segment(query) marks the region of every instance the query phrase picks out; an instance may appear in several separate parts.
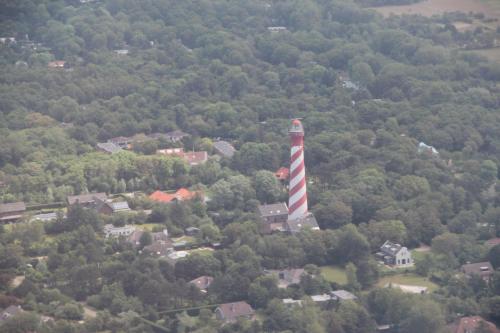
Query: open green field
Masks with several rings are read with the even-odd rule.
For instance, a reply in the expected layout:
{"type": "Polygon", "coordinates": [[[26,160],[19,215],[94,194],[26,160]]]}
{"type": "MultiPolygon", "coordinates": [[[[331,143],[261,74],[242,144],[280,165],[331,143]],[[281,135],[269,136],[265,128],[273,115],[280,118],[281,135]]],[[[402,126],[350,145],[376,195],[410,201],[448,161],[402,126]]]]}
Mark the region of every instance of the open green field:
{"type": "Polygon", "coordinates": [[[483,56],[487,58],[491,61],[498,62],[500,62],[500,48],[491,48],[491,49],[471,50],[466,51],[462,51],[462,52],[475,53],[483,56]]]}
{"type": "Polygon", "coordinates": [[[324,267],[320,267],[321,273],[321,274],[326,281],[331,282],[337,283],[343,285],[347,283],[347,277],[344,269],[340,267],[336,266],[322,266],[324,267]]]}
{"type": "Polygon", "coordinates": [[[382,288],[389,283],[405,285],[420,286],[427,287],[430,293],[438,288],[438,285],[432,282],[427,278],[413,273],[409,273],[407,274],[399,274],[391,276],[387,276],[382,278],[377,282],[376,286],[382,288]]]}
{"type": "Polygon", "coordinates": [[[152,223],[148,223],[140,225],[135,225],[139,228],[145,231],[152,231],[154,227],[159,226],[160,226],[161,228],[162,224],[152,223]]]}
{"type": "Polygon", "coordinates": [[[471,12],[478,13],[484,13],[487,17],[498,18],[500,17],[500,2],[496,0],[427,0],[408,5],[392,6],[386,6],[374,7],[373,9],[385,16],[390,16],[391,14],[398,15],[408,15],[417,14],[425,16],[439,15],[448,12],[452,12],[459,11],[467,13],[471,12]]]}

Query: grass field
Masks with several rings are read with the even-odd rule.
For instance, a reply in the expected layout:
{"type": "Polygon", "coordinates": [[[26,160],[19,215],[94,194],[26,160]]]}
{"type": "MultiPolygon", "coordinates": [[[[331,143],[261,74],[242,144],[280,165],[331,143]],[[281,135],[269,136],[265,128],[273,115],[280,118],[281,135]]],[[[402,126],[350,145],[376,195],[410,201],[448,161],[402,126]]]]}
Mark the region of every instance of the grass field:
{"type": "Polygon", "coordinates": [[[461,51],[464,52],[470,52],[478,54],[483,56],[487,58],[491,61],[498,62],[500,62],[500,48],[494,48],[490,49],[477,50],[461,51]]]}
{"type": "Polygon", "coordinates": [[[320,267],[321,273],[321,274],[326,281],[330,282],[334,282],[343,285],[347,283],[347,279],[345,271],[343,268],[336,266],[322,266],[324,267],[320,267]]]}
{"type": "Polygon", "coordinates": [[[162,224],[152,223],[147,223],[145,224],[139,225],[135,225],[139,228],[145,231],[149,231],[151,232],[155,226],[162,226],[162,224]]]}
{"type": "Polygon", "coordinates": [[[409,14],[407,15],[418,14],[425,16],[439,15],[448,12],[452,12],[459,11],[467,13],[471,12],[478,13],[484,13],[487,17],[500,18],[500,2],[495,0],[427,0],[410,5],[392,6],[386,6],[371,8],[385,16],[390,16],[391,14],[398,15],[409,14]]]}
{"type": "Polygon", "coordinates": [[[382,288],[389,283],[417,286],[422,286],[427,287],[429,292],[436,290],[438,286],[427,278],[418,275],[416,274],[411,273],[407,274],[400,274],[391,276],[387,276],[382,278],[377,282],[376,286],[382,288]]]}

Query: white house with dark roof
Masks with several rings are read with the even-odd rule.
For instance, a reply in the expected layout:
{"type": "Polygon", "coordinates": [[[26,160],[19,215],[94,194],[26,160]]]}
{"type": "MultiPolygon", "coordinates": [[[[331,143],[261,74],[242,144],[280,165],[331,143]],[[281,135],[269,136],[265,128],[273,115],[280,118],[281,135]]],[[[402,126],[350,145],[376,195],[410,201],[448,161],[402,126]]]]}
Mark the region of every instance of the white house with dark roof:
{"type": "Polygon", "coordinates": [[[379,252],[376,253],[376,258],[384,262],[384,264],[398,267],[409,266],[413,265],[413,262],[411,252],[407,248],[400,245],[400,244],[389,242],[391,241],[386,241],[381,247],[379,252]]]}

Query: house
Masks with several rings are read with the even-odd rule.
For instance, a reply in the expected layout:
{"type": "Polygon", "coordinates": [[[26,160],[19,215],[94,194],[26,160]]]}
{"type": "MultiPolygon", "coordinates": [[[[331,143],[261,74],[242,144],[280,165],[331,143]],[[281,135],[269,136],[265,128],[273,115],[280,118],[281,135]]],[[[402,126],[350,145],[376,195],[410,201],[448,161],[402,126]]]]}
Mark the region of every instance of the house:
{"type": "Polygon", "coordinates": [[[178,260],[187,257],[189,254],[189,252],[185,251],[174,251],[167,255],[170,262],[174,264],[178,260]]]}
{"type": "Polygon", "coordinates": [[[129,54],[129,50],[127,49],[118,49],[114,50],[114,53],[118,55],[127,55],[129,54]]]}
{"type": "Polygon", "coordinates": [[[197,196],[202,196],[201,192],[194,191],[190,191],[185,188],[181,188],[175,192],[176,193],[171,194],[160,191],[156,191],[151,194],[148,198],[154,201],[164,203],[169,203],[177,201],[185,201],[194,199],[197,196]]]}
{"type": "Polygon", "coordinates": [[[288,208],[286,203],[277,203],[273,204],[262,205],[258,206],[258,214],[260,218],[261,222],[261,232],[265,234],[269,234],[276,231],[284,231],[284,225],[287,221],[288,217],[288,208]]]}
{"type": "Polygon", "coordinates": [[[189,227],[185,229],[185,234],[188,236],[196,236],[200,233],[200,229],[196,227],[189,227]]]}
{"type": "Polygon", "coordinates": [[[485,244],[488,247],[493,247],[499,245],[500,245],[500,237],[496,238],[493,238],[486,241],[485,244]]]}
{"type": "Polygon", "coordinates": [[[34,215],[30,220],[31,221],[40,221],[45,222],[52,221],[57,219],[57,214],[56,212],[52,212],[50,213],[46,213],[34,215]]]}
{"type": "Polygon", "coordinates": [[[184,156],[184,149],[182,148],[169,148],[165,149],[160,149],[156,151],[157,154],[168,155],[170,155],[182,157],[184,156]]]}
{"type": "Polygon", "coordinates": [[[65,68],[66,66],[66,62],[64,61],[51,61],[53,62],[49,62],[48,65],[49,68],[65,68]]]}
{"type": "Polygon", "coordinates": [[[389,241],[386,241],[381,247],[379,252],[377,252],[376,257],[380,260],[384,262],[384,264],[399,267],[407,266],[413,264],[411,253],[406,247],[402,247],[400,244],[396,244],[389,241]]]}
{"type": "Polygon", "coordinates": [[[170,241],[169,235],[168,232],[168,228],[167,230],[166,228],[159,232],[155,232],[151,233],[152,238],[153,242],[158,241],[170,241]]]}
{"type": "Polygon", "coordinates": [[[136,227],[132,225],[128,225],[117,227],[111,224],[106,224],[103,229],[106,238],[114,237],[127,236],[131,235],[136,229],[136,227]]]}
{"type": "Polygon", "coordinates": [[[169,239],[167,240],[159,240],[155,241],[151,244],[143,248],[143,251],[150,254],[154,256],[163,257],[165,257],[172,253],[173,253],[174,249],[172,243],[173,242],[169,239]]]}
{"type": "Polygon", "coordinates": [[[200,165],[204,163],[208,160],[208,153],[205,151],[194,151],[192,152],[185,152],[183,156],[181,157],[191,166],[193,166],[200,165]]]}
{"type": "Polygon", "coordinates": [[[475,275],[481,277],[484,281],[488,282],[493,274],[494,270],[490,262],[480,262],[476,263],[473,263],[465,264],[461,266],[461,271],[467,278],[471,278],[475,275]]]}
{"type": "Polygon", "coordinates": [[[14,37],[0,37],[0,43],[4,44],[15,43],[16,43],[16,38],[14,37]]]}
{"type": "Polygon", "coordinates": [[[296,300],[289,298],[287,298],[282,300],[284,305],[290,308],[294,306],[302,306],[302,300],[296,300]]]}
{"type": "Polygon", "coordinates": [[[206,293],[208,288],[211,284],[213,282],[214,278],[210,276],[201,276],[197,278],[190,281],[189,283],[194,285],[198,288],[203,292],[206,293]]]}
{"type": "Polygon", "coordinates": [[[5,309],[1,312],[0,313],[0,325],[1,323],[1,322],[10,318],[20,313],[24,312],[21,308],[20,306],[11,305],[5,309]]]}
{"type": "Polygon", "coordinates": [[[26,210],[26,206],[25,206],[24,202],[15,202],[13,203],[8,203],[0,204],[0,222],[6,223],[10,222],[14,222],[18,220],[22,217],[26,210]]]}
{"type": "Polygon", "coordinates": [[[324,303],[329,302],[333,300],[332,296],[329,294],[323,294],[319,295],[314,295],[310,296],[313,302],[318,303],[324,303]]]}
{"type": "Polygon", "coordinates": [[[221,156],[224,157],[229,158],[233,157],[234,154],[236,150],[230,143],[226,141],[221,140],[213,143],[213,147],[216,153],[221,156]]]}
{"type": "Polygon", "coordinates": [[[137,247],[140,245],[140,240],[144,232],[143,230],[137,229],[136,229],[127,237],[126,241],[132,244],[132,246],[137,247]]]}
{"type": "Polygon", "coordinates": [[[117,153],[122,151],[122,148],[114,143],[110,142],[106,142],[104,143],[97,143],[96,148],[97,146],[97,150],[98,150],[105,153],[112,154],[117,153]]]}
{"type": "Polygon", "coordinates": [[[101,200],[97,198],[96,198],[95,202],[94,207],[97,212],[101,214],[110,215],[114,213],[127,212],[131,211],[127,201],[120,201],[114,202],[106,200],[101,200]]]}
{"type": "Polygon", "coordinates": [[[199,165],[205,163],[208,159],[208,153],[205,151],[201,151],[185,152],[183,148],[170,148],[168,149],[161,149],[156,151],[155,153],[170,156],[178,156],[191,166],[199,165]]]}
{"type": "Polygon", "coordinates": [[[175,143],[181,141],[184,137],[188,137],[190,136],[189,134],[179,130],[176,130],[166,133],[167,136],[170,141],[175,143]]]}
{"type": "Polygon", "coordinates": [[[215,311],[215,315],[217,319],[225,322],[226,323],[231,323],[235,322],[240,318],[244,318],[252,320],[255,318],[255,312],[251,306],[247,303],[243,301],[228,303],[222,304],[217,307],[215,311]]]}
{"type": "Polygon", "coordinates": [[[282,182],[284,182],[288,180],[289,176],[289,169],[285,167],[280,167],[275,173],[276,178],[282,182]]]}
{"type": "Polygon", "coordinates": [[[106,201],[107,197],[105,193],[101,192],[99,193],[91,193],[78,195],[70,196],[67,197],[67,202],[69,206],[71,206],[77,203],[87,208],[94,208],[94,206],[98,200],[102,201],[106,201]]]}
{"type": "Polygon", "coordinates": [[[424,153],[430,156],[438,156],[439,154],[439,152],[432,146],[430,146],[424,143],[425,142],[420,142],[418,146],[418,150],[417,150],[419,154],[423,154],[424,153]]]}
{"type": "Polygon", "coordinates": [[[301,280],[303,275],[308,273],[305,273],[304,269],[286,269],[282,270],[269,270],[265,272],[269,275],[270,275],[274,276],[278,278],[278,287],[281,288],[286,288],[290,285],[295,284],[299,284],[301,280]]]}
{"type": "Polygon", "coordinates": [[[447,327],[449,333],[472,333],[477,331],[481,324],[486,330],[480,331],[483,332],[496,333],[500,333],[500,330],[492,323],[487,321],[479,316],[472,316],[470,317],[464,317],[460,318],[453,323],[447,327]]]}
{"type": "Polygon", "coordinates": [[[285,224],[285,231],[290,232],[288,233],[294,234],[300,232],[303,228],[314,230],[320,230],[319,226],[315,217],[312,213],[309,212],[304,216],[297,219],[291,220],[287,220],[285,224]]]}
{"type": "Polygon", "coordinates": [[[345,290],[335,290],[337,291],[332,291],[330,294],[332,298],[332,300],[339,302],[347,301],[350,300],[352,301],[357,300],[357,297],[353,294],[345,290]]]}
{"type": "Polygon", "coordinates": [[[287,28],[283,26],[269,26],[271,27],[267,27],[267,30],[271,32],[282,32],[287,31],[287,28]]]}
{"type": "Polygon", "coordinates": [[[131,143],[132,143],[132,139],[133,138],[120,136],[121,137],[117,137],[109,139],[108,142],[112,143],[118,146],[123,149],[127,149],[129,148],[131,143]]]}

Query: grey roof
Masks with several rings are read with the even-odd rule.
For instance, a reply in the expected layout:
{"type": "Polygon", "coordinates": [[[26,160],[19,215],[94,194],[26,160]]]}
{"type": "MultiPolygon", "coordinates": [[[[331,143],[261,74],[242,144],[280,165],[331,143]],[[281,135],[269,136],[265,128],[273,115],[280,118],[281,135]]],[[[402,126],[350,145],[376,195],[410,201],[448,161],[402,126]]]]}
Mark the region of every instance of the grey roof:
{"type": "Polygon", "coordinates": [[[0,214],[18,212],[27,210],[25,205],[24,202],[13,202],[15,203],[10,203],[0,204],[0,214]]]}
{"type": "Polygon", "coordinates": [[[117,144],[123,144],[130,143],[132,140],[133,139],[129,137],[119,136],[120,137],[115,137],[108,140],[108,142],[114,143],[117,144]]]}
{"type": "Polygon", "coordinates": [[[108,153],[114,154],[115,153],[122,151],[122,148],[120,147],[116,144],[112,142],[107,142],[103,143],[98,143],[96,147],[108,153]]]}
{"type": "Polygon", "coordinates": [[[389,241],[387,241],[381,246],[380,250],[385,254],[391,256],[396,256],[396,255],[402,248],[403,247],[399,244],[396,244],[389,241]]]}
{"type": "Polygon", "coordinates": [[[176,130],[166,133],[167,136],[172,139],[180,139],[184,137],[189,136],[189,134],[179,130],[176,130]]]}
{"type": "Polygon", "coordinates": [[[345,290],[337,290],[331,292],[332,296],[337,298],[339,300],[354,300],[358,298],[353,294],[345,290]]]}
{"type": "Polygon", "coordinates": [[[113,211],[113,212],[122,211],[129,211],[130,209],[130,208],[127,201],[122,201],[118,202],[110,202],[109,204],[113,211]]]}
{"type": "Polygon", "coordinates": [[[462,267],[463,272],[467,275],[477,274],[478,275],[487,275],[491,274],[495,271],[494,270],[490,262],[480,262],[476,263],[464,264],[462,267]]]}
{"type": "Polygon", "coordinates": [[[233,156],[236,150],[229,142],[225,141],[218,141],[213,143],[213,148],[220,154],[225,157],[227,157],[229,158],[233,156]]]}
{"type": "Polygon", "coordinates": [[[20,306],[18,306],[12,305],[8,307],[0,313],[0,321],[6,320],[7,319],[23,311],[20,306]]]}
{"type": "Polygon", "coordinates": [[[33,216],[32,219],[33,220],[46,221],[54,220],[57,219],[57,213],[55,212],[51,212],[53,213],[38,214],[33,216]]]}
{"type": "Polygon", "coordinates": [[[288,208],[285,202],[281,203],[278,203],[258,206],[259,215],[262,217],[276,216],[285,214],[288,215],[288,208]]]}
{"type": "Polygon", "coordinates": [[[81,204],[92,203],[96,201],[96,198],[101,201],[105,201],[107,198],[106,194],[102,192],[98,193],[92,193],[77,195],[72,196],[68,196],[67,199],[69,205],[72,205],[78,202],[81,204]]]}
{"type": "Polygon", "coordinates": [[[295,233],[300,231],[304,228],[309,228],[315,230],[319,230],[319,227],[317,222],[316,219],[312,213],[308,213],[308,214],[300,218],[292,220],[287,220],[286,224],[286,228],[288,232],[295,233]]]}

